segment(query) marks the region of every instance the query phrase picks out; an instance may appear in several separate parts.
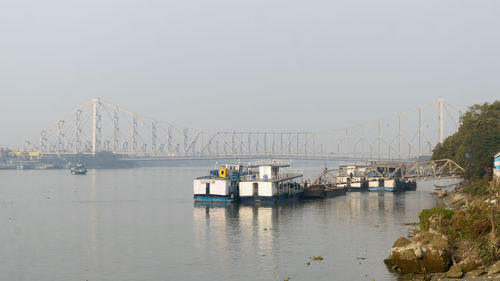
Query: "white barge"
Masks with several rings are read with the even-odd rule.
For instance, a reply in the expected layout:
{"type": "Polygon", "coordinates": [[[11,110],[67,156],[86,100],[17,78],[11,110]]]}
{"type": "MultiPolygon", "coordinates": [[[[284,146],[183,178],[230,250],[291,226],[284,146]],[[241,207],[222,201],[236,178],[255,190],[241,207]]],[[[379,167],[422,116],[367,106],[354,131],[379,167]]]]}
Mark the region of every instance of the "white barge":
{"type": "Polygon", "coordinates": [[[249,166],[249,172],[239,183],[239,197],[242,202],[253,203],[264,203],[266,202],[273,203],[281,201],[287,201],[298,200],[303,194],[304,190],[304,186],[299,180],[303,177],[302,173],[294,171],[282,169],[291,166],[288,164],[283,164],[275,162],[249,166]]]}
{"type": "Polygon", "coordinates": [[[222,168],[211,170],[209,175],[196,178],[193,183],[194,198],[195,202],[224,203],[231,203],[237,201],[239,197],[238,183],[240,182],[241,178],[245,173],[243,164],[238,163],[236,164],[225,164],[222,168]]]}
{"type": "Polygon", "coordinates": [[[369,187],[369,191],[384,191],[395,192],[404,191],[405,189],[405,184],[403,181],[395,179],[384,179],[380,178],[378,179],[374,178],[376,179],[371,179],[368,181],[369,187]]]}

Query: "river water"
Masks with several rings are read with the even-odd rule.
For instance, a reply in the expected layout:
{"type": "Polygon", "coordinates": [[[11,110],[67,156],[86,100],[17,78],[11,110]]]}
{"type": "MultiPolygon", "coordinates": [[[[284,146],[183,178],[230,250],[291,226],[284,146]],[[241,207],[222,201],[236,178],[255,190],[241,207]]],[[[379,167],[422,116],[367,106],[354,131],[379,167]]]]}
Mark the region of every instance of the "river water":
{"type": "MultiPolygon", "coordinates": [[[[208,167],[155,167],[117,170],[90,170],[86,176],[71,175],[67,170],[0,171],[0,241],[1,245],[0,280],[32,280],[43,281],[74,280],[285,280],[397,280],[397,276],[387,270],[382,260],[388,256],[392,244],[400,236],[406,236],[410,227],[402,223],[417,221],[419,210],[437,206],[437,197],[430,194],[434,184],[448,184],[450,179],[419,182],[417,191],[398,194],[373,192],[367,193],[349,193],[345,196],[315,201],[304,201],[269,207],[254,207],[235,204],[225,207],[194,204],[192,196],[192,178],[207,174],[208,167]],[[325,260],[313,261],[312,256],[322,256],[325,260]]],[[[303,167],[306,178],[318,174],[319,168],[303,167]]]]}

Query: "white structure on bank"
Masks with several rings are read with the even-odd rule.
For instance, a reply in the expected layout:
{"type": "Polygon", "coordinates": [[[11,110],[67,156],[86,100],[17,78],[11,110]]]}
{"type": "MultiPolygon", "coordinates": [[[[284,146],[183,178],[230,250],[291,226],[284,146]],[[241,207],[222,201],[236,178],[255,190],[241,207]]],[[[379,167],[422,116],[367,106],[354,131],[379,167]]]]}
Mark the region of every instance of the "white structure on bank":
{"type": "Polygon", "coordinates": [[[493,174],[493,180],[495,184],[500,186],[500,152],[494,156],[493,174]]]}

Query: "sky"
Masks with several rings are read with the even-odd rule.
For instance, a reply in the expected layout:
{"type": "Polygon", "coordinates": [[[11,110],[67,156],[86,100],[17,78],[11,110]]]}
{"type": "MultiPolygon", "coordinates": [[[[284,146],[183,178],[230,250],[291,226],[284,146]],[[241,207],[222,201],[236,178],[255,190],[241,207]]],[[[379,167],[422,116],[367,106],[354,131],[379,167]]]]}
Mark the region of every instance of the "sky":
{"type": "Polygon", "coordinates": [[[180,1],[158,0],[89,0],[85,1],[57,0],[21,0],[0,2],[0,146],[18,147],[22,141],[96,96],[130,110],[181,126],[214,130],[325,130],[355,125],[406,110],[442,97],[463,108],[477,103],[492,102],[500,96],[500,1],[445,1],[425,0],[421,1],[251,0],[188,0],[180,1]]]}

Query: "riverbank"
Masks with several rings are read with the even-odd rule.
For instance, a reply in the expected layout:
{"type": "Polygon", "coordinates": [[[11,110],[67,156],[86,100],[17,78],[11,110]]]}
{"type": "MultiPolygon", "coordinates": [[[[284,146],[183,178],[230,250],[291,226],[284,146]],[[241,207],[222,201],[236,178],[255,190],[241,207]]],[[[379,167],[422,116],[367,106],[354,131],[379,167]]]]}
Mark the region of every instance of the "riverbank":
{"type": "Polygon", "coordinates": [[[496,188],[485,182],[476,182],[467,185],[463,190],[456,190],[450,193],[440,192],[440,208],[428,209],[422,211],[419,216],[419,230],[417,235],[410,239],[399,237],[391,249],[391,256],[385,261],[391,271],[402,273],[400,280],[489,280],[500,279],[500,261],[499,235],[497,226],[500,222],[499,207],[499,195],[496,188]]]}

